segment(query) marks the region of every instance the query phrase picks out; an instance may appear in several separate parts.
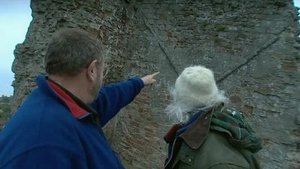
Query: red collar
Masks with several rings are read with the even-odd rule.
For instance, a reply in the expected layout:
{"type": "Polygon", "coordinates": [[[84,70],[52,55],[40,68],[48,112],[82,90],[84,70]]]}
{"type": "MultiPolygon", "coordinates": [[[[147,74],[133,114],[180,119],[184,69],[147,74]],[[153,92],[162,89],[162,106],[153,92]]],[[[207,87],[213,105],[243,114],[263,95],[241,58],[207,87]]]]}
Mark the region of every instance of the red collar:
{"type": "Polygon", "coordinates": [[[89,115],[90,113],[88,112],[77,104],[71,96],[66,92],[57,84],[53,82],[50,80],[48,80],[48,83],[53,90],[66,105],[69,109],[74,117],[78,119],[81,119],[89,115]]]}

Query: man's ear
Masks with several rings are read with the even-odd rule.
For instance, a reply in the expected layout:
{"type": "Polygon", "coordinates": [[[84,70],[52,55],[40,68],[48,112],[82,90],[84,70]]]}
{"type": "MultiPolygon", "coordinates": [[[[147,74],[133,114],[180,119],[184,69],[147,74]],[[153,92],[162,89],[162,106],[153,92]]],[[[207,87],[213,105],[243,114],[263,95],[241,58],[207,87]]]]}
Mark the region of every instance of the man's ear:
{"type": "Polygon", "coordinates": [[[88,65],[87,70],[87,74],[86,74],[88,78],[88,79],[93,81],[97,79],[97,72],[98,74],[97,69],[97,61],[96,59],[94,60],[88,65]]]}

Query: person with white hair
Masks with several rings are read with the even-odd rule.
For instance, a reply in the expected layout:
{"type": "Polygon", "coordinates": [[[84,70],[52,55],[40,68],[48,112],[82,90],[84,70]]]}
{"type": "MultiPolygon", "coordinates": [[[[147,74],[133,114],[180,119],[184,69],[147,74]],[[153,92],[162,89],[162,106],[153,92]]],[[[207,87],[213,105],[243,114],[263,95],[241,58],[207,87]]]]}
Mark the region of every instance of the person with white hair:
{"type": "Polygon", "coordinates": [[[259,169],[260,167],[254,154],[261,149],[261,140],[255,134],[253,130],[246,121],[241,112],[235,110],[227,106],[228,101],[223,91],[218,89],[213,72],[209,69],[200,65],[185,68],[175,82],[175,87],[171,90],[172,102],[166,108],[167,115],[176,119],[179,123],[175,124],[163,138],[169,144],[168,155],[165,164],[165,169],[259,169]]]}

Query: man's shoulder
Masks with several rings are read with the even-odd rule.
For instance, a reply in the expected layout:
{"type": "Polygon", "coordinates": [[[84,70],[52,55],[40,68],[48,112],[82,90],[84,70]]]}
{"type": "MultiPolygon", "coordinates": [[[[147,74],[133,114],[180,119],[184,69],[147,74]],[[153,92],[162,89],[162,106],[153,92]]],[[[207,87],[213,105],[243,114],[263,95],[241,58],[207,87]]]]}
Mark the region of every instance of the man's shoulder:
{"type": "Polygon", "coordinates": [[[71,114],[67,108],[60,101],[53,98],[43,94],[37,88],[28,96],[24,102],[20,107],[14,114],[8,122],[7,127],[11,127],[15,129],[12,130],[18,130],[26,132],[32,130],[40,130],[38,131],[47,130],[53,130],[62,127],[68,127],[67,123],[72,123],[73,118],[71,114]],[[19,129],[14,128],[15,126],[19,126],[19,129]]]}
{"type": "Polygon", "coordinates": [[[76,121],[72,116],[70,112],[65,108],[58,103],[54,104],[47,104],[48,99],[27,103],[25,102],[15,114],[11,118],[5,126],[1,132],[0,139],[0,147],[3,145],[10,146],[14,146],[18,147],[18,152],[26,151],[26,150],[33,146],[44,145],[53,145],[62,146],[75,144],[76,138],[77,138],[75,125],[76,121]]]}

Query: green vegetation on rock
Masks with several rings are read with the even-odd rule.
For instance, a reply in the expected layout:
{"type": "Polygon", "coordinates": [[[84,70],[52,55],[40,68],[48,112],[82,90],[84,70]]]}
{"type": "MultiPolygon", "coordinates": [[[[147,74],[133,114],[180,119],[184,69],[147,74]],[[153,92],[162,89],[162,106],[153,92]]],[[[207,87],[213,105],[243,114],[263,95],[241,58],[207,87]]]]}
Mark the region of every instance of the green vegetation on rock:
{"type": "Polygon", "coordinates": [[[0,132],[3,125],[4,125],[10,116],[11,114],[11,109],[10,105],[11,99],[13,97],[9,96],[11,97],[5,96],[1,96],[0,99],[0,132]]]}

